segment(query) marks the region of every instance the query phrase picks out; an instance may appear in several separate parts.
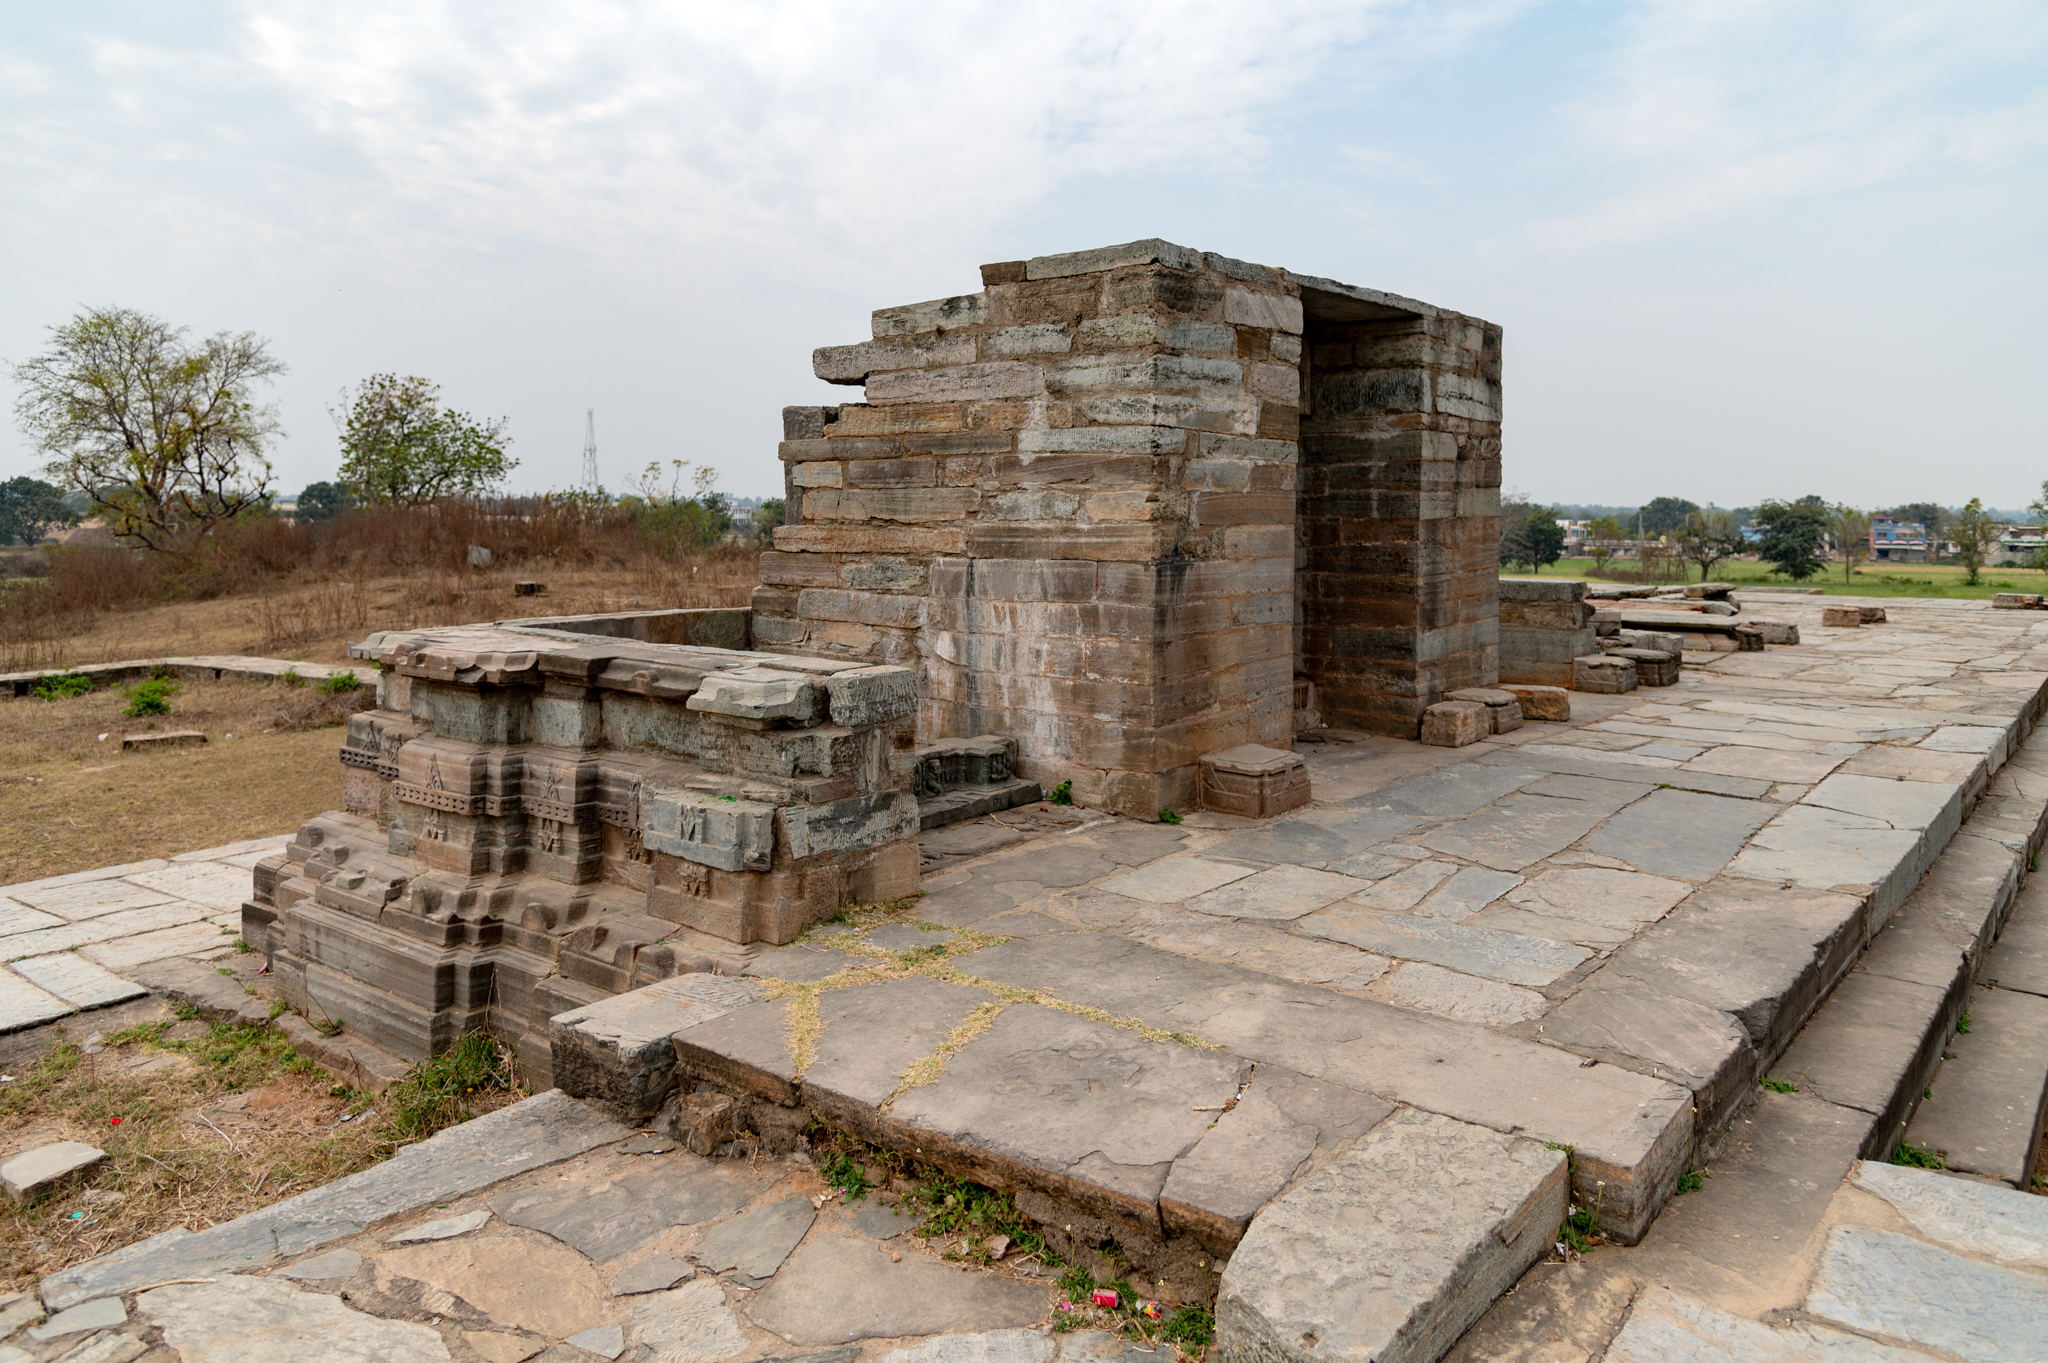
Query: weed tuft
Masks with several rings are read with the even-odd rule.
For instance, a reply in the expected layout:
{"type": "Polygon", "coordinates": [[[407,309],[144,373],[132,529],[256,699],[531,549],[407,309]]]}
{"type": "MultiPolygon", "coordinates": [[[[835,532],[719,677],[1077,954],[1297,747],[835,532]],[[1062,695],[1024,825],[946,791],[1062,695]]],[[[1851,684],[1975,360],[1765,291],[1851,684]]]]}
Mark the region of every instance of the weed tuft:
{"type": "Polygon", "coordinates": [[[1161,822],[1170,825],[1180,825],[1183,821],[1182,816],[1170,808],[1161,808],[1158,812],[1158,816],[1161,822]]]}
{"type": "Polygon", "coordinates": [[[1786,1081],[1764,1076],[1759,1079],[1760,1085],[1768,1090],[1783,1094],[1798,1092],[1796,1085],[1786,1081]]]}
{"type": "Polygon", "coordinates": [[[45,701],[73,698],[88,694],[94,689],[91,678],[81,673],[73,671],[44,677],[32,688],[32,695],[36,698],[45,701]]]}
{"type": "Polygon", "coordinates": [[[169,698],[182,690],[178,682],[162,678],[152,678],[140,682],[124,691],[128,701],[121,713],[131,718],[168,715],[174,712],[169,698]]]}
{"type": "Polygon", "coordinates": [[[415,1066],[387,1089],[379,1101],[389,1117],[390,1129],[401,1144],[421,1139],[475,1116],[473,1105],[480,1097],[513,1088],[516,1081],[516,1052],[488,1032],[475,1031],[464,1034],[447,1051],[415,1066]]]}
{"type": "Polygon", "coordinates": [[[325,696],[336,697],[351,693],[363,685],[353,670],[345,670],[329,676],[318,683],[316,689],[325,696]]]}
{"type": "Polygon", "coordinates": [[[1933,1170],[1945,1170],[1947,1167],[1944,1161],[1924,1147],[1915,1148],[1908,1142],[1902,1140],[1892,1156],[1892,1163],[1896,1165],[1933,1170]]]}
{"type": "Polygon", "coordinates": [[[1072,792],[1072,780],[1066,780],[1055,785],[1047,798],[1048,803],[1057,806],[1072,806],[1074,802],[1072,792]]]}

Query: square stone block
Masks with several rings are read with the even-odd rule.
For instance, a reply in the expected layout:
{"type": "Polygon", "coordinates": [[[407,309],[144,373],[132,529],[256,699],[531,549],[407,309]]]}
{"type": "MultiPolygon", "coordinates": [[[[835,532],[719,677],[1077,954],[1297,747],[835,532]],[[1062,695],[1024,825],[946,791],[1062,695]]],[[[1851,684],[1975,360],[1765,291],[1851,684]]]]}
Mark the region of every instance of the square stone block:
{"type": "Polygon", "coordinates": [[[1310,782],[1304,758],[1297,753],[1247,743],[1200,759],[1201,797],[1204,807],[1216,812],[1259,818],[1269,817],[1306,805],[1310,800],[1310,782]]]}
{"type": "Polygon", "coordinates": [[[1615,654],[1586,655],[1573,661],[1573,689],[1584,692],[1614,694],[1632,692],[1637,686],[1636,666],[1632,660],[1615,654]]]}
{"type": "Polygon", "coordinates": [[[1514,684],[1505,684],[1500,688],[1516,697],[1525,719],[1549,722],[1568,722],[1571,716],[1569,691],[1564,687],[1514,684]]]}
{"type": "Polygon", "coordinates": [[[1525,715],[1516,695],[1503,688],[1473,687],[1446,692],[1446,699],[1452,701],[1470,701],[1487,706],[1491,732],[1496,734],[1516,730],[1522,727],[1525,715]]]}
{"type": "Polygon", "coordinates": [[[1824,607],[1822,613],[1822,622],[1825,627],[1838,628],[1857,628],[1864,622],[1862,614],[1858,608],[1852,607],[1824,607]]]}
{"type": "Polygon", "coordinates": [[[1472,701],[1445,701],[1429,706],[1424,713],[1420,736],[1421,743],[1435,746],[1458,747],[1481,741],[1493,731],[1488,705],[1472,701]]]}

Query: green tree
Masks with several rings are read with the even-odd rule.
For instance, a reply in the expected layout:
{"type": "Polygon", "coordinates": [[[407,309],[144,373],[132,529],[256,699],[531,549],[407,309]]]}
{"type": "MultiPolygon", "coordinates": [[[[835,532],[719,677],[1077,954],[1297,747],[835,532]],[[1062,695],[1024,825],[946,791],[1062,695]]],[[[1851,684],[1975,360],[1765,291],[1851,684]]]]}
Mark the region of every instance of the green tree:
{"type": "Polygon", "coordinates": [[[1542,506],[1526,507],[1511,521],[1508,516],[1510,505],[1504,505],[1501,557],[1504,563],[1522,563],[1538,574],[1544,564],[1555,563],[1561,556],[1565,541],[1564,529],[1558,525],[1555,510],[1542,506]]]}
{"type": "Polygon", "coordinates": [[[759,542],[772,545],[773,531],[785,523],[786,511],[786,501],[780,498],[764,499],[755,509],[751,525],[753,536],[759,542]]]}
{"type": "Polygon", "coordinates": [[[1616,543],[1624,538],[1624,531],[1614,516],[1605,516],[1590,521],[1586,528],[1586,545],[1588,554],[1594,561],[1594,570],[1596,574],[1603,569],[1614,551],[1616,543]]]}
{"type": "Polygon", "coordinates": [[[357,504],[348,485],[329,481],[319,481],[308,485],[297,499],[297,519],[323,522],[332,521],[357,504]]]}
{"type": "Polygon", "coordinates": [[[101,517],[115,535],[158,551],[193,547],[208,529],[263,504],[272,472],[264,448],[280,431],[274,408],[257,402],[255,389],[287,371],[252,333],[220,333],[193,345],[186,330],[132,309],[88,309],[63,325],[52,327],[50,348],[13,369],[19,392],[14,411],[23,429],[49,461],[44,472],[63,486],[85,495],[90,513],[101,517]]]}
{"type": "Polygon", "coordinates": [[[1845,571],[1845,582],[1853,579],[1856,564],[1869,557],[1871,549],[1871,516],[1846,505],[1833,507],[1830,520],[1829,537],[1837,553],[1841,556],[1845,571]]]}
{"type": "Polygon", "coordinates": [[[1957,546],[1957,559],[1964,568],[1966,585],[1977,586],[1985,557],[1999,542],[2002,527],[1982,505],[1981,499],[1973,498],[1951,521],[1946,533],[1957,546]]]}
{"type": "Polygon", "coordinates": [[[62,490],[46,481],[26,476],[19,476],[0,485],[0,543],[17,542],[27,546],[40,543],[53,528],[77,524],[81,516],[66,504],[62,490]]]}
{"type": "Polygon", "coordinates": [[[1699,566],[1702,582],[1708,580],[1717,565],[1744,549],[1744,543],[1736,517],[1728,512],[1710,508],[1688,514],[1676,537],[1680,557],[1699,566]]]}
{"type": "MultiPolygon", "coordinates": [[[[1897,505],[1882,513],[1902,523],[1923,525],[1930,543],[1939,538],[1949,518],[1948,514],[1940,504],[1929,502],[1897,505]]],[[[2048,494],[2048,486],[2044,486],[2044,494],[2048,494]]]]}
{"type": "Polygon", "coordinates": [[[379,374],[366,379],[352,396],[344,392],[345,411],[329,410],[340,428],[343,463],[338,477],[367,503],[413,505],[448,496],[485,494],[502,482],[517,463],[506,455],[505,419],[483,423],[462,412],[440,406],[440,388],[423,377],[379,374]]]}
{"type": "Polygon", "coordinates": [[[1774,572],[1801,582],[1821,570],[1820,556],[1829,528],[1831,517],[1829,507],[1817,496],[1810,495],[1793,502],[1766,500],[1756,508],[1751,522],[1763,532],[1757,544],[1762,557],[1772,565],[1774,572]]]}
{"type": "Polygon", "coordinates": [[[1698,505],[1686,499],[1671,497],[1657,497],[1639,508],[1638,515],[1642,533],[1649,537],[1672,534],[1683,529],[1687,517],[1702,510],[1698,505]]]}

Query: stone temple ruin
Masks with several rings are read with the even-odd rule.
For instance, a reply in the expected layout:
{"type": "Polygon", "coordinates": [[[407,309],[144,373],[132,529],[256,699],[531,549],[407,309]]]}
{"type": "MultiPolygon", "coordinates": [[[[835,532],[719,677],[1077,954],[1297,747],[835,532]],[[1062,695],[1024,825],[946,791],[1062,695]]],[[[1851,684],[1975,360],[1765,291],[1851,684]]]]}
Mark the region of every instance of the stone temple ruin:
{"type": "Polygon", "coordinates": [[[1153,241],[984,267],[981,291],[874,313],[873,339],[814,352],[819,377],[865,388],[866,403],[783,411],[788,515],[749,611],[672,611],[375,634],[351,652],[379,666],[378,708],[350,722],[346,810],[308,823],[286,854],[261,867],[247,917],[293,1004],[400,1056],[420,1059],[481,1024],[517,1040],[532,1082],[549,1081],[547,1018],[673,974],[744,968],[747,947],[783,943],[847,905],[914,893],[921,827],[1026,801],[1063,782],[1077,804],[1145,818],[1202,802],[1202,758],[1258,746],[1210,765],[1212,803],[1267,814],[1308,797],[1291,736],[1321,723],[1414,737],[1423,711],[1451,691],[1497,681],[1501,333],[1498,326],[1414,300],[1153,241]]]}

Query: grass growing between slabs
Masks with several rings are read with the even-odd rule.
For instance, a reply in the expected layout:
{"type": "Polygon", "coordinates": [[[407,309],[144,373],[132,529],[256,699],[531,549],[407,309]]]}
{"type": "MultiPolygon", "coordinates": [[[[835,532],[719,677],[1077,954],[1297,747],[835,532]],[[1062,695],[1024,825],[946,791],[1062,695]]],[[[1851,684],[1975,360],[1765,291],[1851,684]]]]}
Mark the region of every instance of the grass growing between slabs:
{"type": "MultiPolygon", "coordinates": [[[[1100,1280],[1056,1253],[1018,1209],[1011,1194],[983,1186],[889,1148],[872,1144],[818,1123],[808,1133],[815,1162],[823,1179],[849,1201],[877,1195],[921,1221],[912,1233],[938,1247],[943,1258],[987,1268],[1035,1263],[1056,1274],[1062,1297],[1051,1324],[1056,1332],[1102,1328],[1151,1349],[1170,1344],[1185,1363],[1198,1359],[1214,1336],[1214,1312],[1201,1305],[1161,1308],[1158,1317],[1147,1315],[1127,1273],[1100,1280]],[[1117,1293],[1117,1307],[1094,1306],[1092,1296],[1099,1287],[1117,1293]]],[[[1096,1248],[1106,1263],[1122,1264],[1122,1252],[1112,1241],[1096,1248]]]]}
{"type": "Polygon", "coordinates": [[[485,1034],[470,1034],[375,1097],[349,1089],[299,1054],[272,1029],[164,1020],[116,1032],[92,1053],[74,1041],[62,1042],[0,1084],[0,1148],[14,1153],[56,1140],[79,1140],[104,1150],[109,1158],[30,1205],[0,1204],[0,1290],[17,1290],[50,1273],[173,1228],[196,1230],[240,1216],[381,1162],[406,1145],[518,1098],[511,1052],[485,1034]]]}

